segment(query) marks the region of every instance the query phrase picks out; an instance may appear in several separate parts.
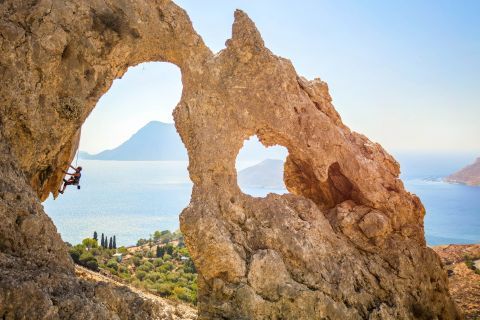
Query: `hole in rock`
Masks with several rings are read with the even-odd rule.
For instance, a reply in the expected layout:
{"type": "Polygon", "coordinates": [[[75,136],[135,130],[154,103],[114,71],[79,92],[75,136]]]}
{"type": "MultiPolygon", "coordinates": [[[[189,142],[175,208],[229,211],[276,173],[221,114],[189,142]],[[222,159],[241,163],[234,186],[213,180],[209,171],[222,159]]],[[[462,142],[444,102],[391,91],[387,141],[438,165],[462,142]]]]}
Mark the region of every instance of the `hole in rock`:
{"type": "Polygon", "coordinates": [[[196,272],[183,241],[183,237],[179,232],[179,214],[189,204],[192,186],[188,173],[188,154],[173,123],[172,112],[181,97],[182,87],[180,70],[175,65],[155,62],[142,64],[129,68],[122,78],[114,81],[110,89],[99,101],[82,127],[82,133],[78,155],[73,159],[72,167],[82,166],[80,188],[71,185],[55,200],[51,197],[44,203],[46,211],[55,223],[64,240],[72,245],[70,252],[75,262],[91,269],[102,269],[126,284],[134,283],[155,294],[173,297],[188,303],[196,303],[196,272]],[[166,277],[173,272],[180,280],[177,286],[165,286],[166,277]],[[95,246],[90,239],[95,234],[98,239],[95,246]],[[100,247],[103,242],[106,247],[116,246],[117,250],[100,247]],[[119,262],[117,254],[123,254],[119,262]]]}
{"type": "Polygon", "coordinates": [[[236,159],[237,181],[239,186],[243,193],[258,197],[264,197],[270,193],[283,194],[288,193],[284,181],[284,166],[288,151],[285,147],[278,145],[266,147],[260,142],[257,136],[252,136],[245,142],[236,159]]]}

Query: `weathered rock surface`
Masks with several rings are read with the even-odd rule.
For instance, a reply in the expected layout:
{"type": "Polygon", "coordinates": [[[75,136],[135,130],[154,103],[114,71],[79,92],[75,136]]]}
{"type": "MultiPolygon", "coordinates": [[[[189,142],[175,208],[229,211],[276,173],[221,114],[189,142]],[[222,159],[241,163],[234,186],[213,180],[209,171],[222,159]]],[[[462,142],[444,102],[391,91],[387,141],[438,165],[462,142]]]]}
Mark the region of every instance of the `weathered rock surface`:
{"type": "Polygon", "coordinates": [[[478,270],[480,270],[480,244],[472,244],[468,245],[445,245],[432,247],[440,257],[449,275],[449,290],[454,300],[467,319],[477,320],[480,316],[480,274],[478,270]],[[477,270],[473,270],[467,266],[466,261],[467,256],[470,261],[474,262],[477,270]]]}
{"type": "Polygon", "coordinates": [[[464,184],[472,186],[480,186],[480,156],[473,164],[469,165],[455,173],[445,178],[446,182],[459,183],[464,184]]]}
{"type": "MultiPolygon", "coordinates": [[[[115,78],[120,77],[129,67],[145,61],[162,61],[174,63],[181,69],[184,89],[181,100],[174,112],[176,126],[189,154],[189,172],[194,185],[190,205],[181,213],[181,227],[199,272],[199,319],[457,319],[459,315],[448,292],[447,277],[436,254],[425,245],[423,225],[424,209],[418,198],[406,191],[398,178],[400,166],[381,146],[347,129],[332,105],[327,85],[319,79],[309,81],[297,75],[290,61],[274,55],[266,48],[253,22],[241,11],[236,11],[232,37],[221,52],[213,54],[195,32],[185,12],[168,0],[78,1],[50,0],[2,0],[0,5],[0,184],[1,316],[13,318],[46,319],[70,318],[95,319],[133,318],[136,312],[103,303],[100,297],[74,277],[72,262],[52,222],[43,211],[40,201],[58,189],[66,163],[72,159],[78,142],[81,125],[115,78]],[[289,150],[284,176],[286,185],[291,194],[254,198],[241,193],[236,180],[235,159],[245,139],[256,134],[265,145],[280,144],[289,150]]],[[[148,311],[139,311],[146,320],[155,316],[148,311]]],[[[119,298],[118,303],[131,300],[119,298]]]]}

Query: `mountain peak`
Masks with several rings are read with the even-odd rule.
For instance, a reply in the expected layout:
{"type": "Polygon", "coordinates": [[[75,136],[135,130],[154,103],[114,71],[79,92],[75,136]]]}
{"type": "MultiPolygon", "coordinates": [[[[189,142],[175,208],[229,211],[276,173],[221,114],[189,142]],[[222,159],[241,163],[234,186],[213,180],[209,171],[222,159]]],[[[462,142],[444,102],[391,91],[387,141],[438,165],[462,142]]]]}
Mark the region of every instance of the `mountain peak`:
{"type": "Polygon", "coordinates": [[[106,160],[146,161],[183,161],[188,160],[187,152],[179,136],[173,123],[166,123],[159,121],[150,121],[119,146],[113,149],[103,151],[95,155],[89,155],[82,152],[80,155],[85,159],[106,160]]]}

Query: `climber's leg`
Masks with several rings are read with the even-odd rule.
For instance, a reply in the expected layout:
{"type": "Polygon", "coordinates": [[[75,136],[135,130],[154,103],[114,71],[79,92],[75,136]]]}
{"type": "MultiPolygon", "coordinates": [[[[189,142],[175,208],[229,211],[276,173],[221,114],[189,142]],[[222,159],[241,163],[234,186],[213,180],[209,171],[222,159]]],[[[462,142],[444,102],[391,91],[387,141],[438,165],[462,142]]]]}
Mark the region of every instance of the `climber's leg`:
{"type": "Polygon", "coordinates": [[[66,181],[64,178],[64,183],[62,188],[59,191],[60,194],[63,194],[65,190],[68,185],[72,184],[72,182],[70,181],[66,181]]]}

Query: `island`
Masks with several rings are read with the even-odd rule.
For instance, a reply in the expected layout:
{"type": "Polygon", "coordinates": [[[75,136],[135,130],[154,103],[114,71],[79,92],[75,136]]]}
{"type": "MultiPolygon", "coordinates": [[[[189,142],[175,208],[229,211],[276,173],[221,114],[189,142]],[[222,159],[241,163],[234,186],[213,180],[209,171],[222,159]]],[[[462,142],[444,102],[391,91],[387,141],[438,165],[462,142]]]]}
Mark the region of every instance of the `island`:
{"type": "Polygon", "coordinates": [[[459,183],[471,186],[480,186],[480,157],[478,157],[474,163],[467,166],[455,173],[445,178],[445,181],[452,183],[459,183]]]}

